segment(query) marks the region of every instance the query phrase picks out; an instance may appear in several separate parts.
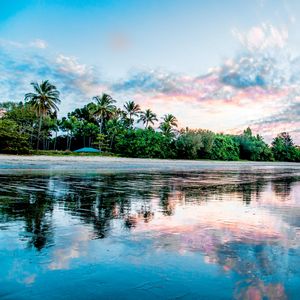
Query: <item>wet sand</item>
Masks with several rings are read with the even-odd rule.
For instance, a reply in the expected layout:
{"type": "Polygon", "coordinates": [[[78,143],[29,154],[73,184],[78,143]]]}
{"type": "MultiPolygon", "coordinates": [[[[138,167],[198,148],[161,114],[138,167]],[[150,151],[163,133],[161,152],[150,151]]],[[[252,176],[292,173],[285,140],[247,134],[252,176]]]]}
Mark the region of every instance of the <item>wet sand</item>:
{"type": "Polygon", "coordinates": [[[109,171],[107,172],[116,171],[199,171],[209,169],[231,170],[242,169],[276,168],[283,169],[287,168],[298,169],[300,172],[300,163],[274,162],[258,162],[236,161],[232,162],[222,161],[196,160],[174,160],[127,158],[112,157],[90,156],[29,156],[7,155],[0,155],[0,172],[16,170],[50,170],[75,171],[109,171]]]}

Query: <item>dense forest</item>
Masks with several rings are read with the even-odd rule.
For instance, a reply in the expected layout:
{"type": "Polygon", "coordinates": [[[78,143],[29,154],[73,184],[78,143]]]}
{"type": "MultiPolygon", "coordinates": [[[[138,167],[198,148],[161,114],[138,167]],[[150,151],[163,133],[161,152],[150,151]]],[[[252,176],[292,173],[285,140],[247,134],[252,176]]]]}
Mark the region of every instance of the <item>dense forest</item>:
{"type": "Polygon", "coordinates": [[[236,160],[271,161],[300,161],[300,148],[295,145],[290,135],[286,132],[281,133],[273,139],[271,146],[266,143],[260,135],[254,135],[249,127],[240,135],[234,135],[215,133],[209,130],[201,129],[192,130],[188,128],[182,129],[178,128],[176,117],[171,114],[166,114],[159,120],[157,115],[149,109],[142,110],[140,106],[133,101],[126,102],[122,108],[118,107],[115,100],[108,94],[93,97],[89,103],[68,113],[66,117],[59,119],[57,115],[61,101],[59,92],[56,87],[47,81],[40,83],[32,83],[32,92],[25,94],[24,100],[18,103],[14,102],[4,102],[0,104],[0,152],[18,154],[41,153],[48,150],[62,151],[66,154],[81,147],[93,147],[99,149],[103,153],[128,157],[194,159],[236,160]]]}

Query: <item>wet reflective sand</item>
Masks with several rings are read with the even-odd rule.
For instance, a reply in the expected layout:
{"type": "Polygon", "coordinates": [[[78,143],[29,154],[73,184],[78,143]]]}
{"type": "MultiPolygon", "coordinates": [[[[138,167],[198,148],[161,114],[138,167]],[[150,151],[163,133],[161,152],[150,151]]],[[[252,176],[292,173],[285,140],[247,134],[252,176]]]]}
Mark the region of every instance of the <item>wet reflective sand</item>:
{"type": "Polygon", "coordinates": [[[300,168],[251,167],[223,168],[216,167],[197,171],[157,172],[116,172],[104,173],[91,171],[77,173],[45,171],[0,172],[0,298],[7,299],[187,299],[299,299],[300,291],[300,168]]]}

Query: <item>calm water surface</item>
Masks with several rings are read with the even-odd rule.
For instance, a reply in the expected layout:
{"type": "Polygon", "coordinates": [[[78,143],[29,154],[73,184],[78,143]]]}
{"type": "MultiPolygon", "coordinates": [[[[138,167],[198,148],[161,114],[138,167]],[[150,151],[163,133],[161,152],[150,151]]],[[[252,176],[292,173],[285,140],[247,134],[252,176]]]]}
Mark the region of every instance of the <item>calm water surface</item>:
{"type": "Polygon", "coordinates": [[[69,174],[48,172],[29,172],[2,174],[0,180],[0,299],[232,299],[300,299],[300,170],[262,168],[247,170],[204,170],[200,172],[154,173],[69,174]]]}

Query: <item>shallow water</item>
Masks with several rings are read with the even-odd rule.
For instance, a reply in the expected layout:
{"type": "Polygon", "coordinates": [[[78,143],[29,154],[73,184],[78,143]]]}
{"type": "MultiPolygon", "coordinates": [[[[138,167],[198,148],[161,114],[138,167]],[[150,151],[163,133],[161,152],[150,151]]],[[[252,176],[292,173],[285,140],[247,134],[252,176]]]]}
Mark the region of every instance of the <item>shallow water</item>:
{"type": "Polygon", "coordinates": [[[226,168],[188,172],[111,173],[107,174],[94,173],[32,172],[27,171],[0,173],[0,297],[4,299],[231,299],[299,299],[300,289],[300,173],[298,169],[272,168],[239,168],[226,171],[226,168]]]}

